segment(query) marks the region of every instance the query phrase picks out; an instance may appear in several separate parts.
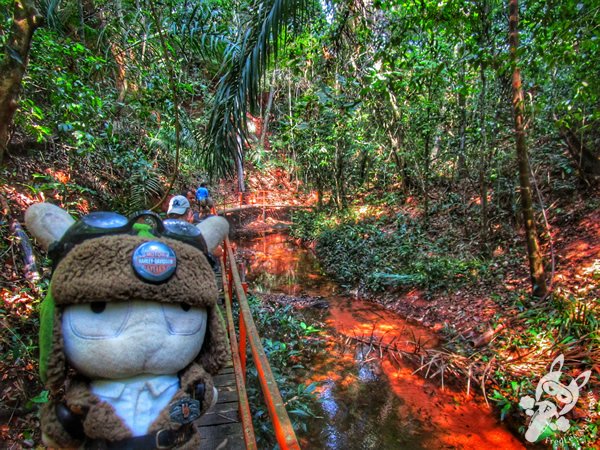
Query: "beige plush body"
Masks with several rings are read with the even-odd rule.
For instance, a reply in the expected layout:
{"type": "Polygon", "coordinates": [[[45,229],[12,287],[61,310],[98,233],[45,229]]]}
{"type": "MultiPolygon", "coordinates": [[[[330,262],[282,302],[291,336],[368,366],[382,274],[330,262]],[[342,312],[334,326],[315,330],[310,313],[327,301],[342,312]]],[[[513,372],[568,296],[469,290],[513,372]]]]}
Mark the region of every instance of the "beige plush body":
{"type": "MultiPolygon", "coordinates": [[[[213,271],[204,253],[188,243],[169,238],[122,234],[91,238],[76,245],[61,259],[54,272],[50,291],[55,302],[51,352],[47,359],[46,386],[50,393],[50,401],[42,408],[41,423],[44,443],[51,447],[76,448],[100,441],[113,442],[163,430],[178,430],[184,426],[187,431],[185,441],[170,448],[199,448],[200,438],[194,424],[172,418],[173,407],[180,400],[201,400],[200,414],[204,414],[214,401],[213,378],[227,358],[228,348],[222,319],[217,306],[218,292],[213,271]],[[155,407],[156,413],[144,433],[134,432],[119,415],[117,408],[95,395],[92,386],[94,382],[121,383],[140,376],[151,379],[165,375],[180,381],[166,407],[155,407]],[[135,271],[131,260],[135,250],[148,241],[164,243],[176,253],[177,266],[174,274],[164,282],[148,282],[135,271]],[[114,305],[128,312],[114,336],[102,336],[103,324],[101,320],[96,326],[101,335],[94,334],[94,321],[114,318],[114,305]],[[64,405],[83,427],[84,437],[78,438],[69,433],[57,415],[57,405],[64,405]],[[185,318],[170,323],[166,311],[170,309],[184,315],[188,312],[204,323],[190,332],[177,332],[182,323],[195,323],[185,318]],[[89,319],[80,330],[67,321],[66,317],[80,317],[89,307],[89,319]],[[204,384],[203,399],[195,399],[198,383],[204,384]],[[74,307],[80,316],[71,314],[74,307]],[[159,330],[162,320],[165,330],[159,330]]],[[[226,235],[228,227],[224,219],[215,217],[205,227],[215,226],[221,230],[207,229],[206,247],[211,251],[226,235]]]]}

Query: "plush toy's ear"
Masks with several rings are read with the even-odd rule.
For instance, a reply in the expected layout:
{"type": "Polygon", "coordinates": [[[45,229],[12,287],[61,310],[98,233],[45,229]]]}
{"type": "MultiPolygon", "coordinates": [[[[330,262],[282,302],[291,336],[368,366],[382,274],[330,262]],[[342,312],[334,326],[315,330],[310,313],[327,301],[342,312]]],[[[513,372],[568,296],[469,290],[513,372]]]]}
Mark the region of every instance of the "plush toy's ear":
{"type": "Polygon", "coordinates": [[[25,224],[30,233],[34,236],[42,248],[47,251],[50,246],[53,242],[59,241],[67,230],[75,221],[66,211],[55,205],[48,203],[38,203],[30,206],[25,213],[25,224]]]}
{"type": "MultiPolygon", "coordinates": [[[[30,206],[25,213],[25,224],[28,230],[36,239],[41,247],[47,251],[52,243],[59,241],[67,230],[75,221],[66,211],[55,205],[48,203],[38,203],[30,206]]],[[[40,307],[40,326],[39,337],[40,359],[40,376],[45,383],[48,379],[48,368],[53,350],[53,345],[55,321],[54,322],[55,308],[54,302],[50,290],[40,307]]],[[[60,367],[65,368],[59,364],[59,370],[52,370],[57,385],[62,379],[60,367]]]]}
{"type": "Polygon", "coordinates": [[[206,243],[208,251],[211,253],[229,233],[229,224],[225,218],[218,216],[210,216],[195,226],[199,228],[206,243]]]}

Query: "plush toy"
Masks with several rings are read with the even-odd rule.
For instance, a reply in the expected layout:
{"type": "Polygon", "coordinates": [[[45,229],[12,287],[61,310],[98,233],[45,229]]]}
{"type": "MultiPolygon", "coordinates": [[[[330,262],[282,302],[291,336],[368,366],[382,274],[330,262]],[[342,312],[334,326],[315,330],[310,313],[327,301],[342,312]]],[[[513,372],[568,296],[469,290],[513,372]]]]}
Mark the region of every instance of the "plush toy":
{"type": "Polygon", "coordinates": [[[32,205],[25,214],[26,227],[48,251],[55,267],[48,294],[40,308],[40,372],[51,399],[42,409],[41,420],[44,445],[61,448],[149,449],[158,448],[199,449],[200,438],[194,422],[215,403],[217,394],[210,376],[217,373],[227,357],[227,343],[221,316],[216,304],[218,294],[214,273],[209,262],[211,252],[228,233],[228,222],[221,217],[211,216],[196,226],[181,221],[165,220],[148,211],[138,213],[129,219],[118,214],[102,212],[92,213],[75,223],[65,211],[53,205],[45,203],[32,205]]]}

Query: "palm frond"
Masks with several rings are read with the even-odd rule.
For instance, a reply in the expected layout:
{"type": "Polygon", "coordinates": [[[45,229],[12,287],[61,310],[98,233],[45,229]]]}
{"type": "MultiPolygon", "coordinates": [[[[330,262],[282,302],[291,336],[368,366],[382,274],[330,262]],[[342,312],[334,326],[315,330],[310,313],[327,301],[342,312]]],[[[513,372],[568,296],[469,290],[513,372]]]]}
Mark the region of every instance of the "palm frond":
{"type": "Polygon", "coordinates": [[[253,112],[257,109],[259,93],[270,61],[277,57],[278,49],[285,43],[284,34],[288,23],[299,21],[308,4],[308,0],[256,0],[236,43],[232,44],[224,53],[226,60],[231,62],[226,73],[221,77],[216,91],[208,127],[208,134],[202,154],[206,167],[213,176],[228,176],[235,170],[230,161],[243,160],[243,150],[248,141],[247,136],[246,116],[248,111],[253,112]]]}
{"type": "MultiPolygon", "coordinates": [[[[206,126],[206,117],[193,118],[182,108],[179,113],[180,135],[180,156],[179,167],[182,172],[189,170],[196,172],[202,172],[206,171],[206,158],[200,158],[202,145],[206,126]]],[[[148,148],[154,151],[156,160],[163,161],[165,171],[171,165],[174,159],[176,151],[176,141],[177,141],[175,128],[164,126],[155,135],[149,136],[147,140],[148,148]],[[161,154],[165,157],[157,156],[161,154]]],[[[226,163],[231,166],[231,160],[226,163]]],[[[212,167],[216,162],[210,162],[212,167]]],[[[201,178],[211,178],[206,175],[201,178]]]]}
{"type": "Polygon", "coordinates": [[[192,40],[192,47],[200,56],[203,62],[213,69],[213,73],[218,73],[230,65],[235,45],[227,36],[211,34],[202,34],[199,38],[192,40]]]}

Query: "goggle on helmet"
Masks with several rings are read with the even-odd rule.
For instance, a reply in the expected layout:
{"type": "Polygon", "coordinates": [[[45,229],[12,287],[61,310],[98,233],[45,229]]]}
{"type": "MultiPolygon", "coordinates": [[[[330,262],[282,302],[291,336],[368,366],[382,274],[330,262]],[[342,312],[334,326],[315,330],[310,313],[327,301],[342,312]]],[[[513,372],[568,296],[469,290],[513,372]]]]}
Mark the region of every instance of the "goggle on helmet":
{"type": "MultiPolygon", "coordinates": [[[[181,220],[171,219],[162,220],[159,215],[151,211],[145,210],[134,213],[129,217],[113,212],[93,212],[81,218],[68,229],[60,240],[50,246],[48,254],[53,263],[54,270],[61,260],[76,246],[89,239],[111,235],[125,234],[136,235],[142,231],[158,238],[164,237],[174,239],[193,246],[204,254],[212,265],[214,262],[207,249],[206,243],[199,229],[190,223],[181,220]]],[[[135,270],[144,280],[152,282],[161,282],[167,280],[174,269],[176,255],[168,246],[160,242],[148,242],[139,247],[133,255],[132,264],[135,270]],[[153,266],[171,268],[172,270],[157,271],[153,266]]]]}

